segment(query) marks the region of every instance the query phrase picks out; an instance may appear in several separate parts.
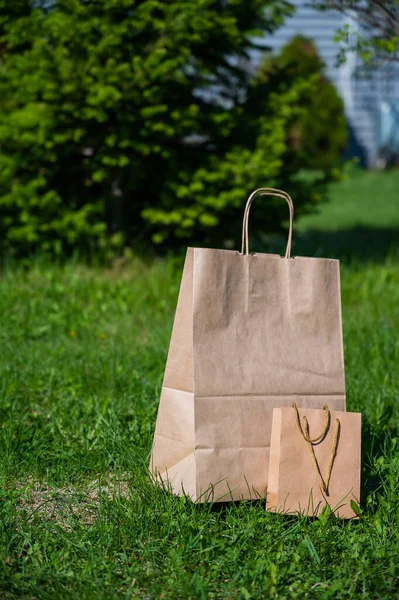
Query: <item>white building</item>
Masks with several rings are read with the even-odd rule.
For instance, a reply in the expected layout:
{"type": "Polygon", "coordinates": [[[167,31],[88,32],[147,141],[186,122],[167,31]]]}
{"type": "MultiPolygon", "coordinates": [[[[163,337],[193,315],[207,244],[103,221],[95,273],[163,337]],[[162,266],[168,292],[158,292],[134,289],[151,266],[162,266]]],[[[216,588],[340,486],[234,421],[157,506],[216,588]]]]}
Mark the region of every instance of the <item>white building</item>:
{"type": "Polygon", "coordinates": [[[337,61],[339,45],[333,40],[337,30],[347,23],[355,30],[357,22],[335,11],[319,11],[309,7],[309,0],[290,0],[296,7],[296,13],[286,20],[285,24],[272,35],[267,37],[267,46],[277,51],[296,35],[300,34],[313,40],[326,66],[326,74],[333,83],[344,101],[346,115],[350,132],[350,145],[348,152],[350,156],[358,156],[362,164],[372,167],[378,165],[382,166],[381,151],[386,146],[399,155],[399,63],[391,63],[371,72],[365,77],[364,69],[360,69],[361,63],[355,53],[348,53],[346,63],[338,66],[337,61]]]}

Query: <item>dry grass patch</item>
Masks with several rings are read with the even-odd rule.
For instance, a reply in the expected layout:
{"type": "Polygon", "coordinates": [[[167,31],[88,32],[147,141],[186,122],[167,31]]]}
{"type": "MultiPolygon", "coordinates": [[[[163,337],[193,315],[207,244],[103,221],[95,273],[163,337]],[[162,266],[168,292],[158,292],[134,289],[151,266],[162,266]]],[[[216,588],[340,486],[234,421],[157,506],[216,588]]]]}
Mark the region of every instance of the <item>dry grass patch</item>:
{"type": "Polygon", "coordinates": [[[24,481],[17,482],[16,488],[20,491],[20,495],[17,506],[17,510],[27,512],[29,522],[42,521],[51,521],[67,530],[72,530],[72,524],[77,522],[85,527],[93,524],[98,517],[101,500],[117,500],[128,497],[130,487],[127,477],[117,477],[110,475],[106,478],[100,478],[83,483],[78,487],[74,486],[58,487],[49,485],[47,481],[34,481],[31,477],[24,481]]]}

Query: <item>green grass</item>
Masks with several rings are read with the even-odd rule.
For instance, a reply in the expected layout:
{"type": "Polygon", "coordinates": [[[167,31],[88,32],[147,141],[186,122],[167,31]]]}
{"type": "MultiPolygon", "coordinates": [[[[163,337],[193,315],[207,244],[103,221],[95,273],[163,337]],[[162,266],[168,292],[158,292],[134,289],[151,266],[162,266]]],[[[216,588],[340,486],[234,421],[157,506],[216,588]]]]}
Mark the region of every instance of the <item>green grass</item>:
{"type": "Polygon", "coordinates": [[[359,261],[383,261],[388,254],[397,253],[399,237],[399,170],[388,173],[352,171],[345,181],[332,185],[330,189],[330,203],[320,205],[318,212],[304,217],[297,223],[296,230],[298,234],[296,248],[298,255],[302,252],[306,255],[320,255],[341,258],[348,262],[359,261]]]}
{"type": "Polygon", "coordinates": [[[399,225],[399,169],[388,173],[374,172],[364,172],[355,170],[350,172],[346,179],[342,182],[333,184],[330,189],[330,202],[321,206],[319,212],[302,218],[296,228],[302,231],[311,229],[325,231],[351,230],[355,227],[361,227],[383,229],[398,229],[399,225]]]}
{"type": "Polygon", "coordinates": [[[153,487],[146,471],[182,264],[161,260],[146,266],[138,260],[118,269],[94,269],[72,264],[49,267],[36,262],[28,269],[6,269],[0,281],[1,328],[0,389],[0,598],[53,599],[206,598],[397,598],[399,594],[399,340],[399,257],[390,234],[399,230],[397,198],[398,173],[382,174],[365,173],[333,187],[331,204],[323,206],[319,215],[306,217],[299,223],[296,250],[307,247],[321,255],[331,245],[344,259],[341,274],[348,409],[363,412],[362,514],[358,522],[345,522],[324,516],[316,520],[265,513],[264,504],[245,502],[221,506],[197,505],[153,487]],[[344,246],[335,245],[347,231],[351,232],[353,258],[347,237],[344,246]],[[358,252],[359,243],[366,240],[374,252],[358,252]],[[373,190],[385,190],[376,198],[373,190]]]}

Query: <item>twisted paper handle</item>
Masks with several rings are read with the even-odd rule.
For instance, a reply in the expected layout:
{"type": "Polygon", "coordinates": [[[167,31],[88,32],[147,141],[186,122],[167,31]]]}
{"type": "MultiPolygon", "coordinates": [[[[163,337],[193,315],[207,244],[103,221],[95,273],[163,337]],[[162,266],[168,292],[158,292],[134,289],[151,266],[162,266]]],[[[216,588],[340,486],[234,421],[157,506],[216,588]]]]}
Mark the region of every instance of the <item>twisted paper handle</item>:
{"type": "Polygon", "coordinates": [[[292,235],[294,208],[291,197],[285,192],[281,190],[272,188],[259,188],[250,195],[247,201],[244,213],[242,233],[242,243],[241,254],[249,254],[249,234],[248,230],[249,214],[253,200],[257,194],[262,195],[267,195],[276,196],[285,199],[288,204],[290,219],[288,240],[285,254],[285,258],[290,258],[291,254],[292,235]]]}
{"type": "Polygon", "coordinates": [[[328,491],[334,462],[336,456],[340,431],[340,423],[339,419],[336,419],[331,451],[330,457],[327,470],[326,477],[323,478],[321,471],[314,452],[313,444],[317,443],[323,440],[328,430],[330,419],[330,412],[327,405],[324,406],[325,416],[325,421],[323,430],[321,434],[312,440],[310,437],[309,424],[306,416],[303,416],[304,424],[304,431],[302,428],[300,421],[299,412],[296,403],[293,403],[292,407],[294,407],[297,426],[300,433],[308,445],[309,450],[314,468],[319,478],[322,490],[326,495],[330,495],[328,491]]]}

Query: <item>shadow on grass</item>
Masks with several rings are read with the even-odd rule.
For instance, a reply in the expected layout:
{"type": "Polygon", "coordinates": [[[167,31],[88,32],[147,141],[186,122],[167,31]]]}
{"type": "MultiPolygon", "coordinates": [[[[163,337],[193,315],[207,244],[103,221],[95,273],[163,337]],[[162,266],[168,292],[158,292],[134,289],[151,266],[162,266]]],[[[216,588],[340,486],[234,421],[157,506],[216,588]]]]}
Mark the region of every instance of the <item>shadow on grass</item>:
{"type": "MultiPolygon", "coordinates": [[[[360,226],[351,229],[334,231],[311,230],[303,232],[294,233],[292,249],[292,255],[301,256],[333,258],[339,259],[343,262],[382,262],[389,256],[393,256],[399,253],[399,229],[391,228],[369,228],[360,226]]],[[[275,236],[263,242],[261,251],[283,254],[284,250],[285,236],[275,236]]]]}
{"type": "Polygon", "coordinates": [[[384,487],[390,475],[386,470],[377,468],[376,461],[381,457],[386,457],[389,453],[389,449],[391,445],[391,440],[399,438],[399,427],[377,427],[366,419],[363,414],[362,423],[362,434],[361,438],[362,450],[361,462],[362,466],[361,475],[361,505],[364,510],[366,502],[369,495],[374,493],[384,487]]]}
{"type": "Polygon", "coordinates": [[[311,231],[307,232],[298,238],[298,247],[303,248],[306,253],[313,250],[315,256],[320,256],[324,253],[327,257],[338,258],[346,262],[354,259],[360,262],[369,261],[379,262],[398,251],[399,245],[399,229],[357,227],[352,229],[333,232],[311,231]]]}

